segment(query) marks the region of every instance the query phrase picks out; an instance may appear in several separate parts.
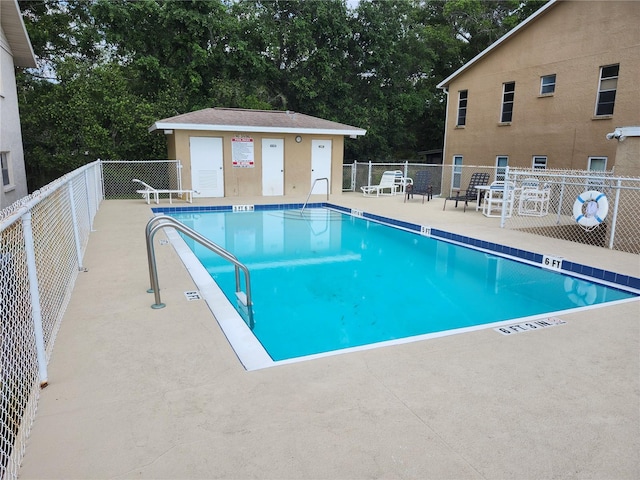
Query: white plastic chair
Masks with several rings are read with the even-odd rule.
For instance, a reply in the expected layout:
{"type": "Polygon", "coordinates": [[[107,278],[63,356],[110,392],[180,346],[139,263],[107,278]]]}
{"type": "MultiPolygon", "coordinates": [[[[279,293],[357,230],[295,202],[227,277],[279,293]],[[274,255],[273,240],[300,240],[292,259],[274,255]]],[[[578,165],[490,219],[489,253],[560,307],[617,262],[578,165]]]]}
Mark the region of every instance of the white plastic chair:
{"type": "Polygon", "coordinates": [[[529,189],[533,188],[537,189],[539,186],[539,180],[536,178],[526,178],[522,180],[521,188],[524,189],[530,188],[529,189]]]}
{"type": "Polygon", "coordinates": [[[549,186],[545,186],[541,189],[537,186],[533,187],[523,187],[518,202],[518,215],[523,216],[535,216],[539,217],[546,216],[548,213],[550,198],[550,190],[549,186]]]}
{"type": "Polygon", "coordinates": [[[403,172],[399,170],[394,171],[395,177],[395,182],[397,186],[397,193],[405,193],[408,185],[413,185],[413,180],[409,177],[405,177],[403,172]]]}
{"type": "Polygon", "coordinates": [[[502,217],[503,205],[506,209],[506,216],[509,217],[512,215],[515,195],[515,185],[513,182],[497,181],[491,182],[491,184],[484,197],[483,204],[483,214],[488,217],[502,217]]]}

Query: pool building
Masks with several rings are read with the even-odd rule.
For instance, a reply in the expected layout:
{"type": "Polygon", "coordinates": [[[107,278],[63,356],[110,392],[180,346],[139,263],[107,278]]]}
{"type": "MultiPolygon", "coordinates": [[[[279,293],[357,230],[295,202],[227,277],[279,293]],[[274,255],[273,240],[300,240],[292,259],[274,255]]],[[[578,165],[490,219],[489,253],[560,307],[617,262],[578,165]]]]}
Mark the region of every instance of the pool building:
{"type": "Polygon", "coordinates": [[[365,135],[367,130],[291,111],[272,111],[230,108],[208,108],[156,121],[149,131],[164,133],[167,139],[168,159],[180,159],[183,163],[183,188],[194,190],[194,196],[204,198],[259,196],[305,195],[314,187],[314,193],[328,193],[339,194],[342,190],[342,174],[345,137],[354,138],[365,135]],[[315,180],[321,178],[328,180],[314,185],[315,180]]]}

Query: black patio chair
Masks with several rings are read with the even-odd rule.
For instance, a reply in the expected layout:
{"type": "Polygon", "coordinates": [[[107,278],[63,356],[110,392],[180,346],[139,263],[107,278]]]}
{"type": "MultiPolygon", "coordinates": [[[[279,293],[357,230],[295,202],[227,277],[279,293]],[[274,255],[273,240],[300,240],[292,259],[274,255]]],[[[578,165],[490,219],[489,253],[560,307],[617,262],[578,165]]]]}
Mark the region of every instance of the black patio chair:
{"type": "Polygon", "coordinates": [[[459,201],[464,201],[463,211],[465,211],[469,200],[473,201],[478,199],[478,192],[477,187],[480,186],[488,185],[489,181],[489,173],[480,172],[476,172],[472,174],[466,190],[457,190],[453,192],[456,194],[446,198],[443,206],[443,210],[445,209],[447,200],[455,200],[455,207],[457,208],[459,201]]]}
{"type": "Polygon", "coordinates": [[[405,202],[415,194],[423,196],[422,202],[423,204],[426,196],[428,202],[432,197],[432,192],[433,190],[431,178],[431,172],[427,170],[423,170],[417,172],[413,179],[413,183],[406,186],[405,202]]]}

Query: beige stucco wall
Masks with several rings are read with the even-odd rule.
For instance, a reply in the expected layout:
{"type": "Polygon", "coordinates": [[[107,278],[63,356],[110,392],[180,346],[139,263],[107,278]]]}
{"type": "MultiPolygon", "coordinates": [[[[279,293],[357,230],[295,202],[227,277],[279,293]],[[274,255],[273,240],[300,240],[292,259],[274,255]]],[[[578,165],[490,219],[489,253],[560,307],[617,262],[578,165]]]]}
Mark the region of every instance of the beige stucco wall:
{"type": "MultiPolygon", "coordinates": [[[[548,157],[547,168],[587,169],[589,156],[608,157],[607,170],[615,166],[616,144],[606,140],[606,135],[619,125],[636,125],[640,119],[640,2],[596,1],[588,2],[562,1],[449,83],[449,94],[444,161],[450,165],[454,155],[463,155],[463,165],[495,165],[497,156],[508,156],[510,166],[531,168],[533,155],[548,157]],[[594,117],[599,82],[600,66],[620,64],[614,113],[611,117],[594,117]],[[516,81],[513,117],[511,124],[500,124],[503,83],[516,81]],[[468,90],[466,127],[456,127],[459,90],[468,90]],[[540,96],[540,76],[556,74],[556,90],[552,96],[540,96]]],[[[450,185],[447,177],[442,185],[450,185]]]]}
{"type": "Polygon", "coordinates": [[[301,143],[295,142],[295,137],[299,134],[229,132],[213,131],[176,130],[167,136],[168,158],[181,160],[183,167],[182,174],[183,188],[192,189],[192,176],[189,137],[215,137],[223,139],[224,196],[229,197],[256,196],[262,195],[262,138],[284,139],[284,195],[307,195],[311,188],[311,156],[312,140],[332,140],[330,194],[338,194],[342,193],[342,168],[344,148],[344,137],[339,135],[319,135],[303,134],[301,143]],[[232,164],[232,138],[239,136],[254,138],[254,148],[255,164],[253,168],[234,168],[232,164]]]}
{"type": "Polygon", "coordinates": [[[615,172],[616,176],[640,178],[640,136],[629,136],[622,141],[614,140],[610,140],[616,148],[616,161],[615,172]]]}
{"type": "MultiPolygon", "coordinates": [[[[639,202],[638,191],[626,188],[620,191],[617,205],[615,233],[615,244],[617,248],[623,249],[625,245],[635,245],[640,237],[640,224],[637,220],[637,211],[639,202]]],[[[614,139],[608,141],[616,148],[615,160],[616,158],[615,175],[621,177],[640,178],[640,136],[630,135],[621,141],[614,139]]],[[[611,199],[609,215],[613,215],[613,202],[611,199]]],[[[608,229],[607,244],[610,240],[611,229],[608,229]]],[[[630,186],[631,182],[625,185],[630,186]]]]}
{"type": "Polygon", "coordinates": [[[10,205],[28,194],[24,161],[24,157],[20,123],[14,64],[10,46],[4,33],[0,27],[0,152],[6,152],[8,159],[10,174],[11,184],[5,187],[0,183],[0,209],[10,205]]]}

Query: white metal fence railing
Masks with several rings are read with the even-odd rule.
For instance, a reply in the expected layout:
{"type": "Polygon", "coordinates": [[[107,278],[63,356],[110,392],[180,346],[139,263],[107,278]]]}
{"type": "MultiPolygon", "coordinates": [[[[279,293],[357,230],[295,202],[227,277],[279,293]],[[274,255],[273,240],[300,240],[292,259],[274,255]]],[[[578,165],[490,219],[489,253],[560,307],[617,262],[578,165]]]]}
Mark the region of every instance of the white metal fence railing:
{"type": "Polygon", "coordinates": [[[3,479],[16,477],[36,408],[40,387],[47,384],[47,365],[56,335],[78,274],[82,268],[82,257],[102,195],[100,163],[94,162],[67,175],[0,211],[0,343],[0,475],[3,479]]]}
{"type": "Polygon", "coordinates": [[[640,221],[637,213],[640,207],[640,178],[618,177],[611,172],[507,169],[506,179],[514,183],[516,189],[512,216],[503,211],[502,225],[506,228],[524,231],[534,234],[638,254],[640,250],[640,221]]]}
{"type": "MultiPolygon", "coordinates": [[[[137,161],[101,160],[102,167],[105,199],[141,198],[135,191],[141,188],[139,184],[133,183],[132,179],[138,179],[158,190],[182,190],[182,166],[180,160],[149,160],[137,161]]],[[[168,194],[160,194],[160,196],[168,196],[168,194]]]]}
{"type": "Polygon", "coordinates": [[[406,162],[385,163],[363,162],[357,162],[343,165],[343,191],[352,191],[359,192],[362,186],[375,185],[379,183],[382,176],[385,171],[394,170],[398,170],[402,171],[404,177],[413,178],[418,171],[422,170],[426,170],[430,172],[432,181],[433,195],[440,196],[443,165],[438,164],[412,163],[406,162]]]}
{"type": "MultiPolygon", "coordinates": [[[[449,166],[443,170],[443,196],[450,196],[456,190],[466,188],[473,173],[478,172],[489,173],[489,184],[495,181],[503,181],[512,186],[511,201],[505,203],[505,208],[497,211],[502,227],[569,241],[632,253],[640,253],[640,223],[637,212],[640,208],[640,178],[620,177],[609,171],[525,169],[489,166],[449,166]]],[[[487,196],[481,190],[478,210],[483,211],[487,196]]]]}
{"type": "Polygon", "coordinates": [[[177,160],[139,161],[102,161],[98,160],[66,175],[8,207],[0,211],[0,479],[16,479],[27,436],[32,424],[40,389],[47,384],[47,365],[56,335],[78,274],[83,268],[83,255],[99,204],[105,198],[139,198],[138,185],[132,182],[133,178],[141,179],[159,189],[181,190],[181,163],[177,160]]]}

